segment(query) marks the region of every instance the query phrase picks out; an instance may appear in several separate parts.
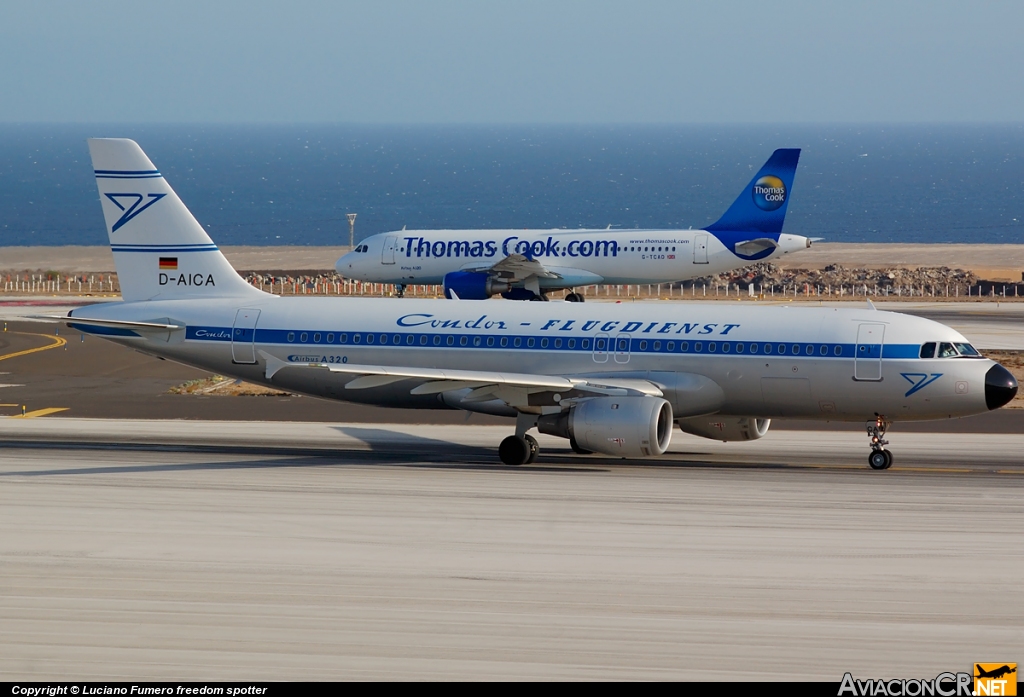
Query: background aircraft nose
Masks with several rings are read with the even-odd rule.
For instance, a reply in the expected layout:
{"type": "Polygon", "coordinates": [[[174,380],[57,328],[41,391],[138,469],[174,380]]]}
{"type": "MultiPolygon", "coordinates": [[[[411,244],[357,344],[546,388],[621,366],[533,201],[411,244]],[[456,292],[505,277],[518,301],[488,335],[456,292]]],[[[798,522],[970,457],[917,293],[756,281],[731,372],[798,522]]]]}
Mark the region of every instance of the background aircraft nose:
{"type": "Polygon", "coordinates": [[[987,407],[991,410],[1001,407],[1012,400],[1016,395],[1018,388],[1018,384],[1013,375],[1003,366],[997,364],[992,366],[986,375],[985,384],[985,395],[987,407]]]}

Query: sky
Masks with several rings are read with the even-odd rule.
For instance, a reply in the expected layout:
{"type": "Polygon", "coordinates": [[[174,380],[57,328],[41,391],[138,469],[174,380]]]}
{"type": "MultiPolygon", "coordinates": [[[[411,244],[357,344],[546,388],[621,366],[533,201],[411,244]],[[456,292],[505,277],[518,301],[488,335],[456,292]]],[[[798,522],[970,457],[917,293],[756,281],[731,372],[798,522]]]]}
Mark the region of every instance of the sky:
{"type": "Polygon", "coordinates": [[[871,2],[621,0],[470,0],[402,1],[289,0],[285,2],[168,0],[156,2],[41,0],[0,4],[0,122],[239,123],[438,123],[442,124],[928,122],[1023,122],[1024,2],[919,0],[871,2]]]}

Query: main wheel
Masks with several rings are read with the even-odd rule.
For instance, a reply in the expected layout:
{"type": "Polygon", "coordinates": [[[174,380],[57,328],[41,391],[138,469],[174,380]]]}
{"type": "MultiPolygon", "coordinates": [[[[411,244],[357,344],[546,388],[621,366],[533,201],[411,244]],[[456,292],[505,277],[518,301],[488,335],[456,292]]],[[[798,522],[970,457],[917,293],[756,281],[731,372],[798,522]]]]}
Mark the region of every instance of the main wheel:
{"type": "Polygon", "coordinates": [[[516,466],[526,464],[529,460],[531,452],[531,447],[527,440],[513,435],[504,439],[499,446],[499,457],[504,464],[511,466],[516,466]]]}
{"type": "Polygon", "coordinates": [[[575,292],[571,292],[565,297],[565,301],[570,302],[576,302],[580,303],[584,302],[584,297],[580,294],[575,292]]]}
{"type": "Polygon", "coordinates": [[[539,445],[536,439],[527,433],[524,437],[529,446],[529,455],[525,464],[530,464],[535,460],[539,452],[539,445]]]}
{"type": "Polygon", "coordinates": [[[888,455],[886,450],[873,450],[868,457],[868,462],[870,467],[875,470],[883,470],[891,466],[891,455],[888,455]]]}
{"type": "Polygon", "coordinates": [[[886,450],[882,452],[886,453],[887,461],[885,469],[891,468],[893,461],[893,455],[891,451],[886,450]]]}

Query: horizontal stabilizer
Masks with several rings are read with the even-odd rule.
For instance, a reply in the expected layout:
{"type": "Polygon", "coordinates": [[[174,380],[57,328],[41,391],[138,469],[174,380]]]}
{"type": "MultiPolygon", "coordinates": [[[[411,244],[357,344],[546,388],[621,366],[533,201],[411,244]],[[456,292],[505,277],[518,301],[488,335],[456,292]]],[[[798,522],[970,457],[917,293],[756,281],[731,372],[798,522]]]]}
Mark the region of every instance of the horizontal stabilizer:
{"type": "Polygon", "coordinates": [[[735,253],[747,256],[752,256],[768,250],[773,250],[779,246],[774,240],[767,238],[757,238],[759,239],[748,240],[736,243],[734,246],[735,253]]]}

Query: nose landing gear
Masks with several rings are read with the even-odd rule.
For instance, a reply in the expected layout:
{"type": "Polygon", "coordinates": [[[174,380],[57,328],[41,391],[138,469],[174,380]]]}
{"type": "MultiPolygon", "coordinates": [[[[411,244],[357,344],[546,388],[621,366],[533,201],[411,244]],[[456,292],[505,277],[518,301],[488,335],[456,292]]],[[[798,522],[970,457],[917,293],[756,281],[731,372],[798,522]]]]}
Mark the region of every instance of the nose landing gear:
{"type": "Polygon", "coordinates": [[[868,422],[866,429],[869,437],[871,450],[868,459],[869,466],[875,470],[884,470],[890,468],[893,462],[893,454],[884,448],[890,442],[883,438],[891,422],[886,420],[884,416],[877,415],[874,422],[868,422]]]}

